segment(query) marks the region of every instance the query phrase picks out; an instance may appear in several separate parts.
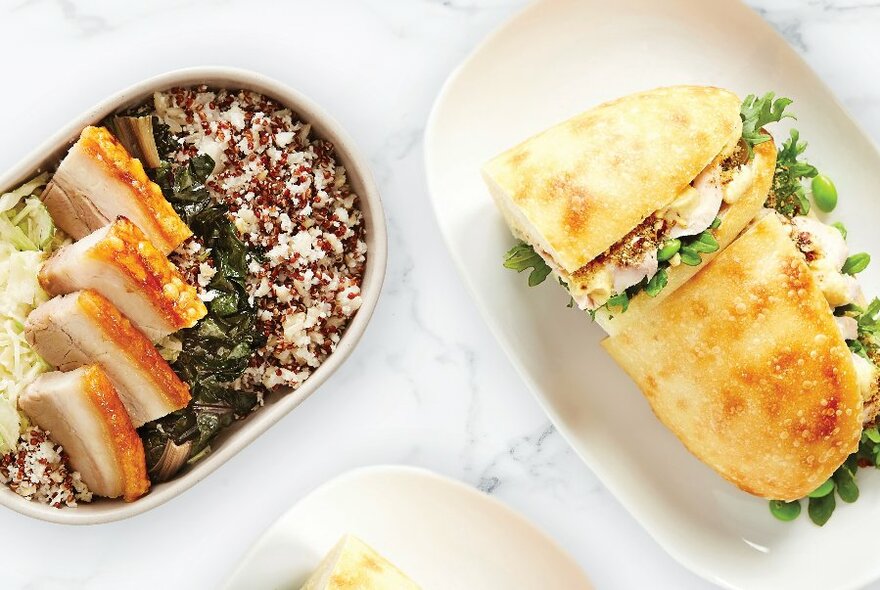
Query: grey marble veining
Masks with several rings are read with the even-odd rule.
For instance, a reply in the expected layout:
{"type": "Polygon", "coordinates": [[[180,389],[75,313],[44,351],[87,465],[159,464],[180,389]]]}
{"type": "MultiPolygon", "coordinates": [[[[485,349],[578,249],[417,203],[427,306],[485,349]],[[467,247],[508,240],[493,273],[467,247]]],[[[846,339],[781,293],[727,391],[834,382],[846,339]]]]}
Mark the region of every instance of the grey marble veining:
{"type": "MultiPolygon", "coordinates": [[[[275,518],[316,485],[352,467],[381,463],[417,464],[460,479],[503,500],[551,534],[584,566],[599,588],[659,587],[708,588],[666,555],[608,493],[554,429],[496,345],[466,293],[444,247],[426,195],[421,144],[427,115],[444,78],[491,30],[527,3],[523,0],[344,0],[278,2],[239,0],[116,2],[109,0],[0,0],[0,47],[5,78],[0,107],[4,133],[0,149],[0,169],[10,166],[66,121],[106,95],[146,76],[186,65],[222,64],[251,68],[284,81],[312,96],[339,119],[368,155],[382,193],[388,217],[390,258],[384,294],[368,332],[352,358],[316,395],[211,477],[168,505],[127,522],[84,529],[64,528],[31,521],[5,510],[0,513],[0,528],[8,539],[1,556],[1,588],[216,588],[238,558],[275,518]],[[639,567],[620,567],[636,556],[639,567]]],[[[867,1],[754,0],[749,3],[803,55],[874,138],[880,138],[879,50],[880,4],[867,1]]]]}

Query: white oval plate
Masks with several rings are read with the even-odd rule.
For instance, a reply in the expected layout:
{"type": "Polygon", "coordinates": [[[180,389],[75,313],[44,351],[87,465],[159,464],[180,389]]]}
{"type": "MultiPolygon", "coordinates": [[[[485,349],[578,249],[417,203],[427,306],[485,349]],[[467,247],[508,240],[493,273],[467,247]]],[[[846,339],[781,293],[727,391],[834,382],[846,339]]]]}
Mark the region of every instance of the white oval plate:
{"type": "MultiPolygon", "coordinates": [[[[501,268],[503,253],[514,243],[479,176],[480,164],[530,135],[601,102],[642,89],[682,83],[715,84],[744,95],[772,90],[792,98],[802,137],[810,142],[809,159],[836,180],[842,202],[833,216],[848,225],[852,250],[879,253],[874,220],[880,219],[880,200],[874,197],[880,182],[880,159],[874,147],[807,65],[764,21],[744,5],[726,0],[621,0],[544,0],[529,7],[484,43],[450,78],[435,105],[426,136],[426,166],[435,212],[447,245],[491,329],[518,371],[564,436],[624,506],[672,556],[701,576],[729,588],[856,587],[880,576],[880,566],[867,524],[880,521],[880,478],[864,469],[860,475],[862,497],[855,505],[841,505],[825,528],[814,527],[804,515],[795,523],[779,523],[769,514],[766,502],[738,491],[693,457],[654,417],[634,385],[597,345],[605,334],[585,316],[565,307],[569,297],[550,281],[530,290],[525,277],[501,268]]],[[[861,276],[867,293],[880,293],[876,264],[861,276]]],[[[787,129],[777,125],[777,139],[787,138],[787,129]]]]}
{"type": "Polygon", "coordinates": [[[384,277],[387,253],[387,241],[382,204],[368,165],[350,137],[330,115],[304,95],[279,82],[250,71],[225,67],[200,67],[174,71],[151,78],[114,94],[71,122],[0,178],[0,193],[16,187],[40,170],[51,169],[64,155],[85,126],[97,123],[113,112],[138,104],[155,92],[177,86],[208,85],[215,88],[242,88],[262,93],[287,106],[312,126],[315,134],[333,143],[338,156],[345,166],[350,183],[359,197],[366,226],[367,262],[362,284],[363,305],[350,323],[335,350],[296,391],[284,395],[274,394],[267,396],[266,405],[243,420],[237,421],[223,431],[213,442],[211,454],[169,481],[153,485],[149,494],[131,503],[116,500],[98,499],[94,503],[59,509],[26,500],[0,484],[0,504],[31,517],[64,524],[95,524],[116,521],[147,511],[181,494],[214,471],[312,394],[342,363],[352,351],[366,328],[379,297],[384,277]]]}
{"type": "Polygon", "coordinates": [[[466,485],[422,469],[393,466],[376,466],[351,471],[328,482],[300,501],[265,532],[235,570],[226,590],[249,590],[255,588],[300,588],[324,556],[347,532],[359,537],[396,565],[425,590],[446,590],[456,588],[472,590],[533,590],[537,588],[554,588],[570,590],[589,590],[591,586],[581,569],[555,542],[504,504],[466,485]]]}

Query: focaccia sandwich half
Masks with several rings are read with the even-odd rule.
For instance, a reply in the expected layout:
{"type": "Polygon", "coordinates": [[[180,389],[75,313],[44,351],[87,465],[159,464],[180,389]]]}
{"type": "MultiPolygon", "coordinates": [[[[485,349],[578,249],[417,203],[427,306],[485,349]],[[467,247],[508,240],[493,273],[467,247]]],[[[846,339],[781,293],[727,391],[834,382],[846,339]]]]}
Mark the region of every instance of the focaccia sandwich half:
{"type": "Polygon", "coordinates": [[[578,307],[592,312],[609,332],[623,311],[669,295],[695,273],[700,264],[735,238],[762,207],[772,180],[776,151],[771,140],[750,149],[742,139],[741,101],[734,93],[715,87],[679,86],[646,91],[606,103],[550,128],[491,160],[483,169],[484,179],[515,237],[523,241],[524,256],[539,255],[571,295],[578,307]]]}
{"type": "Polygon", "coordinates": [[[787,501],[801,498],[818,487],[856,450],[865,421],[873,420],[872,402],[862,397],[876,395],[876,370],[865,381],[862,359],[849,350],[843,328],[825,291],[826,276],[817,272],[793,238],[802,239],[804,235],[778,214],[767,212],[710,263],[648,315],[603,342],[603,346],[637,383],[659,419],[677,436],[692,453],[738,487],[760,497],[787,501]]]}

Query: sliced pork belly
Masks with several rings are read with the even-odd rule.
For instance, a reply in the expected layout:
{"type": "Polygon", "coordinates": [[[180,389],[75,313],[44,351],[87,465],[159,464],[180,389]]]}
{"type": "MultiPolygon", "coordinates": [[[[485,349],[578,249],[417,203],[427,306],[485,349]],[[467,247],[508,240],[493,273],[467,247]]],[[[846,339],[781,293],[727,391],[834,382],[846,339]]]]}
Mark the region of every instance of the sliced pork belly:
{"type": "Polygon", "coordinates": [[[145,335],[141,332],[105,298],[93,290],[85,290],[54,298],[36,308],[29,316],[25,325],[26,339],[48,363],[63,371],[94,363],[100,364],[112,381],[136,427],[186,406],[190,398],[189,387],[181,381],[145,335]]]}
{"type": "Polygon", "coordinates": [[[55,223],[76,240],[81,238],[122,215],[128,218],[142,230],[159,250],[168,255],[192,233],[164,197],[159,187],[148,178],[140,162],[129,155],[122,144],[116,140],[110,132],[100,127],[87,127],[61,163],[43,195],[43,199],[55,223]]]}
{"type": "Polygon", "coordinates": [[[191,327],[208,312],[194,287],[186,283],[181,275],[162,253],[153,246],[140,229],[126,218],[120,217],[112,224],[99,229],[80,240],[61,249],[44,264],[39,275],[41,285],[51,295],[61,295],[88,288],[94,289],[109,300],[139,329],[154,342],[181,329],[191,327]]]}
{"type": "Polygon", "coordinates": [[[50,433],[52,439],[61,445],[69,457],[71,464],[81,475],[83,480],[93,493],[110,498],[122,497],[127,501],[133,501],[146,493],[149,489],[143,445],[122,402],[106,373],[98,365],[90,365],[66,373],[54,372],[43,374],[29,386],[19,400],[19,405],[37,425],[50,433]]]}

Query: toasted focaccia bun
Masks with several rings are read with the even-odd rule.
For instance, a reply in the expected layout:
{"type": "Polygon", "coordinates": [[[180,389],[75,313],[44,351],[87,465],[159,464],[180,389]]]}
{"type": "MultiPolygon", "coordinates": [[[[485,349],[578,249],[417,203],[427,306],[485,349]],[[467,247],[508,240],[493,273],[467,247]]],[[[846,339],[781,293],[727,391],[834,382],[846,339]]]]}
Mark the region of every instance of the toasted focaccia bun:
{"type": "Polygon", "coordinates": [[[419,590],[419,587],[400,570],[365,543],[353,535],[345,535],[322,561],[317,569],[300,590],[419,590]]]}
{"type": "MultiPolygon", "coordinates": [[[[758,145],[753,157],[741,139],[740,99],[733,93],[716,87],[676,86],[639,93],[608,102],[550,128],[489,161],[483,168],[484,179],[513,233],[544,259],[581,309],[597,311],[612,298],[658,273],[658,249],[670,240],[711,233],[705,240],[717,251],[727,245],[759,211],[769,188],[776,155],[772,142],[758,145]]],[[[661,265],[670,278],[655,300],[668,296],[696,271],[675,259],[661,265]]],[[[639,293],[631,304],[637,308],[648,295],[639,293]]],[[[609,313],[602,322],[610,326],[609,313]]]]}
{"type": "Polygon", "coordinates": [[[857,447],[862,429],[862,399],[852,357],[816,278],[790,237],[790,232],[774,213],[764,216],[652,312],[603,342],[603,346],[637,383],[657,416],[697,457],[744,491],[769,499],[794,500],[809,493],[825,481],[857,447]]]}

